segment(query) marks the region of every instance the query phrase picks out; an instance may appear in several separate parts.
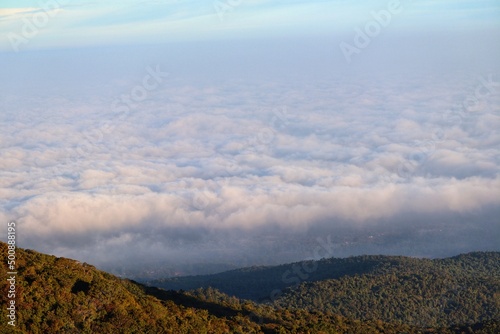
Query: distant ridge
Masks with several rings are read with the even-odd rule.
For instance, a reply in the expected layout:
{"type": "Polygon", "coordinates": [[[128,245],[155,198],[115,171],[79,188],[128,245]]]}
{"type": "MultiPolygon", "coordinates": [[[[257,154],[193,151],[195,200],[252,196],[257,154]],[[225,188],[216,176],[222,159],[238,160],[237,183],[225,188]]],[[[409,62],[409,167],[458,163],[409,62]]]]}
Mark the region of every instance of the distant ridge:
{"type": "Polygon", "coordinates": [[[442,265],[457,266],[465,266],[470,274],[478,270],[483,273],[485,269],[497,269],[500,261],[500,252],[471,252],[446,258],[436,259],[419,258],[400,256],[366,255],[343,258],[329,258],[316,261],[302,261],[274,266],[258,266],[246,267],[209,275],[203,275],[172,277],[148,281],[148,285],[158,286],[163,288],[177,290],[181,289],[188,290],[203,287],[214,287],[230,295],[234,295],[244,299],[263,300],[268,297],[268,292],[277,289],[284,289],[302,282],[311,282],[329,279],[335,279],[343,276],[384,273],[390,270],[394,271],[402,267],[432,268],[437,269],[442,265]],[[244,291],[249,284],[258,287],[257,291],[244,291]],[[316,270],[307,270],[313,266],[316,270]]]}
{"type": "Polygon", "coordinates": [[[247,299],[274,305],[280,307],[306,309],[310,311],[331,312],[344,315],[350,318],[392,321],[422,326],[449,326],[461,323],[472,323],[489,320],[500,319],[500,252],[472,252],[442,259],[425,259],[397,256],[368,255],[345,258],[332,258],[315,261],[306,261],[270,267],[256,267],[244,268],[213,275],[168,278],[151,282],[147,284],[174,290],[186,290],[211,287],[238,298],[247,299]]]}

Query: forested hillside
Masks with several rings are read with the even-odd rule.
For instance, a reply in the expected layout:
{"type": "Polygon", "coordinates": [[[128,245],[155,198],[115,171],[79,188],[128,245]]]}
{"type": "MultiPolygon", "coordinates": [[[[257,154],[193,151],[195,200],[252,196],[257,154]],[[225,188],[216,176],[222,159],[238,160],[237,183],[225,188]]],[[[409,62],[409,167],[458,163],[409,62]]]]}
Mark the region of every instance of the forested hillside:
{"type": "Polygon", "coordinates": [[[230,295],[245,299],[250,299],[256,301],[263,301],[269,298],[271,292],[276,289],[284,289],[291,286],[297,286],[304,281],[316,281],[352,275],[370,273],[389,267],[393,267],[397,265],[407,265],[415,259],[400,257],[370,256],[355,257],[339,259],[333,258],[316,261],[306,261],[269,267],[257,266],[233,270],[217,274],[166,278],[149,282],[148,284],[168,289],[179,290],[189,290],[201,287],[214,287],[230,295]]]}
{"type": "Polygon", "coordinates": [[[379,319],[389,322],[393,321],[421,326],[451,326],[456,324],[481,322],[500,318],[500,252],[476,252],[445,259],[419,259],[406,257],[382,256],[361,256],[342,259],[324,259],[316,262],[310,261],[272,267],[257,267],[235,270],[215,275],[171,278],[150,283],[168,289],[191,289],[210,286],[240,298],[248,298],[265,303],[271,303],[279,307],[305,309],[312,311],[328,311],[356,319],[379,319]]]}
{"type": "MultiPolygon", "coordinates": [[[[328,311],[311,311],[304,309],[259,304],[229,296],[214,289],[199,289],[188,292],[164,290],[139,284],[133,281],[121,279],[101,271],[90,265],[64,258],[58,258],[29,250],[17,249],[16,316],[16,328],[7,324],[7,300],[8,282],[2,278],[0,285],[1,294],[0,333],[171,333],[355,333],[498,333],[498,321],[488,321],[474,324],[429,328],[393,322],[353,319],[328,311]]],[[[5,260],[0,267],[3,278],[8,272],[5,260]]],[[[7,255],[7,245],[0,242],[0,252],[7,255]]],[[[290,290],[283,297],[292,297],[290,290]]]]}
{"type": "Polygon", "coordinates": [[[297,308],[318,311],[328,311],[358,319],[378,319],[386,321],[397,321],[408,324],[428,326],[446,326],[463,323],[472,323],[494,319],[500,319],[500,262],[497,253],[474,253],[451,259],[437,260],[431,262],[423,261],[421,265],[399,267],[395,270],[387,269],[385,273],[350,276],[334,279],[302,284],[296,289],[289,289],[275,301],[276,306],[297,308]]]}

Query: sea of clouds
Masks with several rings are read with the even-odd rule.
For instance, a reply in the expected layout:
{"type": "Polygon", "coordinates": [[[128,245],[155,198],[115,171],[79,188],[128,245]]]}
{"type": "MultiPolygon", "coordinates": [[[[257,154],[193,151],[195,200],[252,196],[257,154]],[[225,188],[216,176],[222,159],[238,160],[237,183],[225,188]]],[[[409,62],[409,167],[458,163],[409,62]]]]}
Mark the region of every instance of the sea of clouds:
{"type": "Polygon", "coordinates": [[[335,257],[363,253],[385,253],[421,256],[445,256],[473,250],[497,250],[500,233],[500,77],[495,68],[476,70],[446,70],[424,67],[395,70],[386,63],[384,68],[328,65],[327,60],[301,55],[287,58],[292,52],[248,54],[243,47],[202,56],[194,49],[176,53],[170,47],[139,57],[124,50],[63,51],[31,52],[15,59],[8,54],[1,57],[13,62],[0,81],[2,92],[0,123],[0,221],[17,220],[19,246],[86,261],[108,268],[119,262],[131,266],[140,262],[159,261],[174,264],[197,262],[231,263],[235,265],[264,264],[310,258],[319,238],[330,237],[335,257]]]}

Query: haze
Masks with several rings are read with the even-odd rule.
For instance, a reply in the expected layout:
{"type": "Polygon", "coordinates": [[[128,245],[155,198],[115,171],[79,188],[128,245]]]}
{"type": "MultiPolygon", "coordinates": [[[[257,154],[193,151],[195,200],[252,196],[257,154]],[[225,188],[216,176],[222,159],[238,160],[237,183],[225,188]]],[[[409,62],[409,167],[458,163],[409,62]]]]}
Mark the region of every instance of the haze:
{"type": "MultiPolygon", "coordinates": [[[[329,242],[334,257],[362,254],[389,254],[438,257],[479,250],[500,250],[500,94],[500,4],[496,1],[213,1],[128,1],[85,1],[3,1],[0,5],[0,222],[18,221],[18,246],[88,262],[106,269],[119,265],[128,268],[143,263],[163,263],[175,268],[191,264],[261,265],[313,258],[317,243],[329,242]]],[[[1,233],[6,241],[6,226],[1,233]]]]}

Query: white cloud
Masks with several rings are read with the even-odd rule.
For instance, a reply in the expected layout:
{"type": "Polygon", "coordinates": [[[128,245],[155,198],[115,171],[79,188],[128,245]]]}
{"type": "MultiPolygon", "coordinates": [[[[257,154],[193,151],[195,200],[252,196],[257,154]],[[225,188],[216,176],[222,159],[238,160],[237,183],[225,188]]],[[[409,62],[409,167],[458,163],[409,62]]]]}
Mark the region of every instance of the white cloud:
{"type": "MultiPolygon", "coordinates": [[[[486,225],[500,206],[498,111],[500,104],[497,89],[484,98],[474,112],[454,108],[474,92],[480,81],[458,75],[444,76],[434,73],[392,77],[382,69],[382,75],[341,76],[333,78],[329,73],[309,79],[302,73],[316,70],[312,64],[301,72],[294,67],[293,77],[274,75],[247,77],[239,56],[207,61],[193,70],[185,52],[179,58],[163,62],[161,68],[174,74],[127,112],[117,113],[111,103],[140,83],[147,70],[117,62],[100,67],[88,53],[88,65],[78,57],[36,64],[49,67],[54,86],[44,87],[48,79],[43,73],[33,77],[33,88],[25,88],[27,93],[7,96],[8,106],[1,113],[0,202],[3,220],[18,219],[20,245],[87,260],[103,261],[156,252],[173,261],[189,257],[249,258],[251,249],[260,255],[270,252],[260,241],[270,237],[284,256],[303,256],[307,251],[295,245],[318,235],[333,234],[342,242],[351,242],[350,232],[404,230],[403,238],[412,238],[421,228],[446,224],[457,231],[476,225],[491,237],[498,231],[498,224],[486,225]],[[113,66],[131,69],[117,77],[107,73],[87,79],[86,73],[113,66]],[[94,248],[106,255],[91,254],[94,248]]],[[[149,56],[161,58],[174,52],[170,49],[149,56]]],[[[2,80],[15,85],[21,76],[2,80]]],[[[476,240],[471,236],[466,245],[471,249],[476,240]]]]}
{"type": "Polygon", "coordinates": [[[22,14],[34,12],[40,8],[30,7],[26,7],[24,8],[0,8],[0,17],[8,17],[17,16],[18,14],[22,14]]]}

